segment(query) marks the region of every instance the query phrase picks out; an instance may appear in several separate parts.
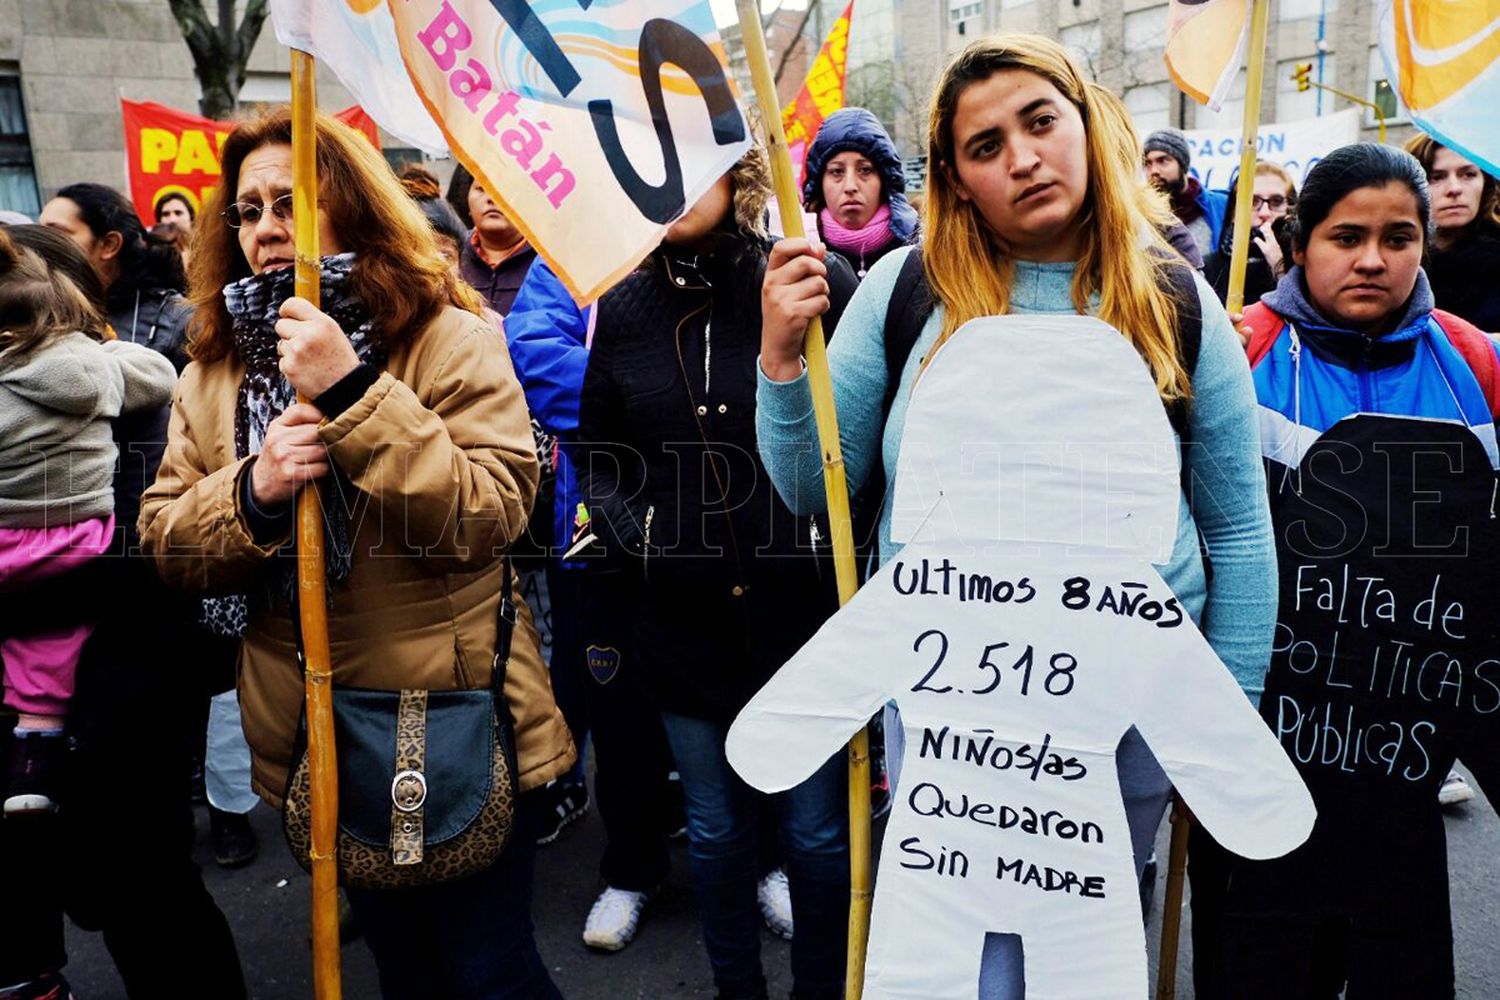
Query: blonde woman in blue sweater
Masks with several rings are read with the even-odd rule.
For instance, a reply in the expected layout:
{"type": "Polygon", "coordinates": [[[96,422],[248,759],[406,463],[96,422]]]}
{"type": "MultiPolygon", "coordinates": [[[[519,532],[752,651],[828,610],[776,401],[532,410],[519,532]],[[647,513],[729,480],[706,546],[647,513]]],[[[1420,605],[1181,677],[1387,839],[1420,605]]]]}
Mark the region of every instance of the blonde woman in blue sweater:
{"type": "MultiPolygon", "coordinates": [[[[1181,441],[1185,488],[1173,555],[1159,570],[1251,699],[1258,699],[1268,661],[1276,612],[1277,582],[1255,421],[1255,397],[1240,342],[1212,291],[1171,252],[1152,225],[1160,206],[1136,177],[1131,128],[1059,44],[1038,36],[1001,34],[975,42],[949,63],[930,108],[929,177],[918,284],[930,291],[932,306],[904,357],[887,356],[887,311],[909,312],[912,249],[893,252],[876,264],[850,303],[828,349],[849,486],[854,492],[881,468],[893,482],[908,399],[927,357],[970,318],[1007,314],[1085,314],[1097,316],[1122,331],[1146,361],[1181,441]]],[[[811,396],[800,353],[806,322],[828,306],[822,251],[789,239],[774,249],[763,292],[763,330],[757,425],[759,450],[778,491],[799,515],[825,508],[811,396]]],[[[1118,759],[1138,870],[1143,866],[1170,797],[1171,786],[1134,729],[1119,747],[1118,759]]],[[[1024,995],[1024,973],[1018,941],[993,935],[987,942],[979,995],[988,999],[1024,995]]],[[[893,557],[888,504],[880,524],[881,561],[893,557]]]]}

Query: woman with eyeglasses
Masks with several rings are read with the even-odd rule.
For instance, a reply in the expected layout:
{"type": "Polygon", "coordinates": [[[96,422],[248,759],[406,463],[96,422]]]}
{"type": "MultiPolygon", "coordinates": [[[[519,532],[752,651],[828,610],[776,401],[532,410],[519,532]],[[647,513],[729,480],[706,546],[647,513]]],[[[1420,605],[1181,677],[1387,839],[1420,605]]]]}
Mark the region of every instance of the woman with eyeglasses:
{"type": "MultiPolygon", "coordinates": [[[[240,124],[223,143],[222,181],[198,234],[192,270],[193,361],[180,383],[161,468],[141,507],[142,546],[170,586],[206,595],[222,624],[240,631],[239,695],[255,790],[276,809],[282,807],[303,707],[304,687],[293,603],[293,498],[310,481],[324,486],[329,635],[337,686],[391,691],[481,689],[492,683],[505,554],[525,528],[536,490],[537,464],[526,406],[506,349],[476,297],[439,253],[432,229],[375,149],[358,132],[324,115],[317,118],[318,232],[322,268],[320,306],[294,295],[291,118],[283,109],[240,124]]],[[[536,802],[529,792],[568,770],[576,754],[548,686],[531,619],[522,607],[504,677],[504,697],[515,728],[518,797],[508,845],[489,869],[464,878],[394,890],[347,890],[388,997],[558,997],[534,943],[530,911],[536,802]]]]}
{"type": "MultiPolygon", "coordinates": [[[[1285,219],[1297,202],[1296,186],[1290,174],[1282,165],[1259,159],[1255,164],[1252,192],[1252,229],[1244,289],[1244,306],[1252,305],[1273,288],[1288,268],[1288,258],[1283,246],[1285,219]]],[[[1204,274],[1222,303],[1227,299],[1234,234],[1234,221],[1240,185],[1237,177],[1230,188],[1224,227],[1218,248],[1205,262],[1204,274]]]]}

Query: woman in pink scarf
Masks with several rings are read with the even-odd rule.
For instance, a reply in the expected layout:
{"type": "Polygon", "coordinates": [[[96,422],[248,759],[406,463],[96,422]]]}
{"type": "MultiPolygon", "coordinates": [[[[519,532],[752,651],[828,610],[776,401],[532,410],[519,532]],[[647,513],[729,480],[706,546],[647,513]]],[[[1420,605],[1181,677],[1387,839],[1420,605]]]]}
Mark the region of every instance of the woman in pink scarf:
{"type": "Polygon", "coordinates": [[[905,197],[905,180],[900,157],[888,132],[873,113],[864,108],[843,108],[826,118],[808,151],[803,192],[804,207],[818,213],[818,226],[823,242],[844,256],[860,279],[888,250],[917,242],[918,216],[905,197]]]}

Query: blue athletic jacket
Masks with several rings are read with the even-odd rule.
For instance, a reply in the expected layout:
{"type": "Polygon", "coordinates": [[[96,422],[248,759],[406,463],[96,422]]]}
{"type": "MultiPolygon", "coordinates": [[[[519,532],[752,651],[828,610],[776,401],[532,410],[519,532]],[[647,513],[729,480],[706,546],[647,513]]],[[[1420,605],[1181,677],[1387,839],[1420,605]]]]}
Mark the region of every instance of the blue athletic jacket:
{"type": "MultiPolygon", "coordinates": [[[[1318,437],[1341,419],[1359,412],[1463,422],[1480,440],[1494,464],[1500,467],[1494,419],[1479,373],[1433,314],[1433,299],[1425,274],[1420,273],[1405,315],[1395,330],[1379,339],[1330,326],[1305,298],[1301,268],[1293,267],[1257,305],[1246,310],[1245,323],[1252,330],[1251,360],[1264,458],[1294,469],[1318,437]]],[[[1494,342],[1479,346],[1500,361],[1494,342]]]]}
{"type": "Polygon", "coordinates": [[[573,513],[581,497],[569,446],[577,431],[580,398],[588,356],[588,336],[592,320],[592,306],[579,308],[563,284],[542,258],[536,257],[503,323],[513,362],[532,416],[563,442],[556,459],[557,484],[554,517],[556,544],[565,551],[572,536],[573,513]]]}

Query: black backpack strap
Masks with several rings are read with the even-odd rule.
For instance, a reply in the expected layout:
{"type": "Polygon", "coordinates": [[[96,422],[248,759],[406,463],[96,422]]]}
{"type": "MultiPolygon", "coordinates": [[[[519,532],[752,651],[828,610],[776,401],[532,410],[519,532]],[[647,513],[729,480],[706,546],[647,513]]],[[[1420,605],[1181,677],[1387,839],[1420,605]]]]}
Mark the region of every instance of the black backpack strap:
{"type": "Polygon", "coordinates": [[[887,373],[886,389],[882,409],[883,417],[888,415],[900,386],[901,374],[925,323],[935,309],[935,303],[925,273],[921,247],[914,247],[904,259],[887,306],[883,335],[887,373]]]}
{"type": "MultiPolygon", "coordinates": [[[[1201,348],[1203,318],[1200,298],[1193,270],[1173,262],[1161,270],[1161,288],[1173,300],[1177,318],[1177,350],[1179,360],[1190,381],[1194,375],[1201,348]]],[[[1168,407],[1168,415],[1173,427],[1185,444],[1190,438],[1188,419],[1189,404],[1180,401],[1168,407]]]]}

